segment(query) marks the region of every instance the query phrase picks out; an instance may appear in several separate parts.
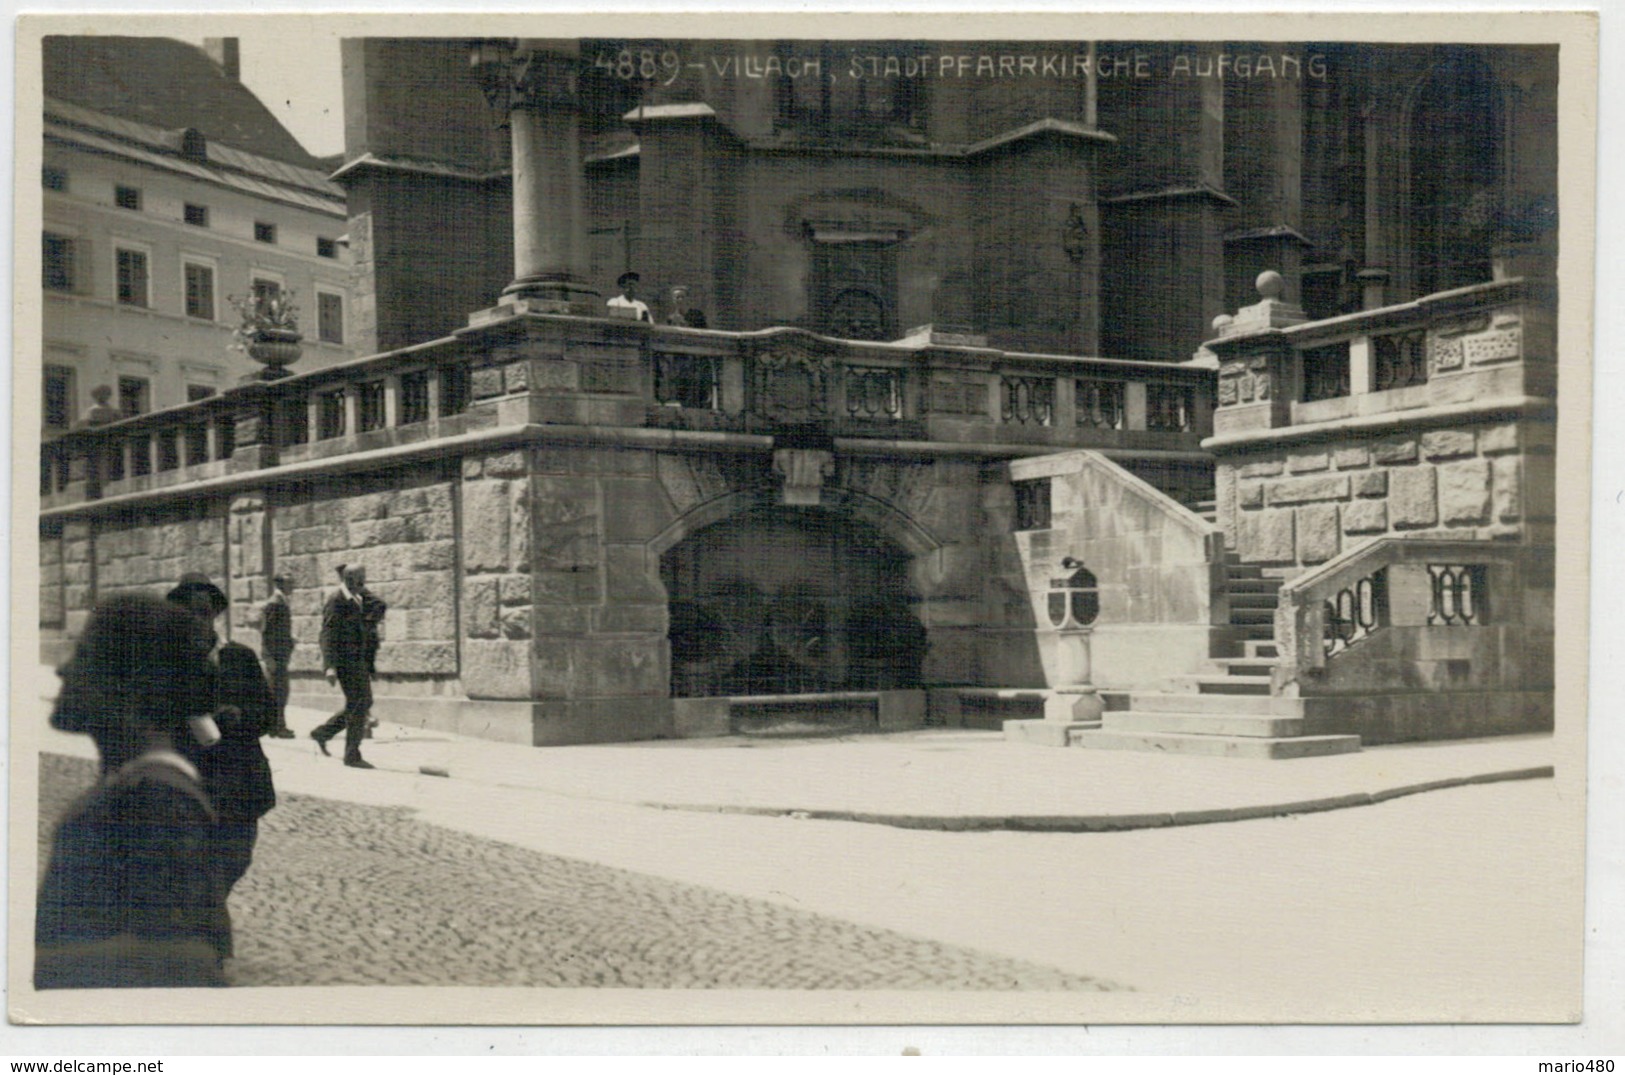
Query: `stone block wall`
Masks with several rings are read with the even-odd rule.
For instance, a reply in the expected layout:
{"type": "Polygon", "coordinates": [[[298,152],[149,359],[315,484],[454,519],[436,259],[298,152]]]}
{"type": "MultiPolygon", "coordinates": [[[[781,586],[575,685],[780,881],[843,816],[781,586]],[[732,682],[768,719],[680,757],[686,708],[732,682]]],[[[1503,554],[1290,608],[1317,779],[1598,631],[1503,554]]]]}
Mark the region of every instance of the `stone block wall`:
{"type": "Polygon", "coordinates": [[[39,621],[42,628],[50,629],[63,627],[65,615],[63,541],[60,534],[42,534],[40,541],[40,598],[39,621]]]}
{"type": "Polygon", "coordinates": [[[1296,571],[1328,560],[1347,548],[1384,535],[1446,536],[1471,539],[1549,541],[1555,513],[1554,425],[1536,418],[1404,430],[1367,436],[1351,433],[1340,439],[1272,445],[1242,454],[1221,455],[1219,471],[1220,518],[1242,560],[1296,571]]]}
{"type": "MultiPolygon", "coordinates": [[[[291,664],[294,674],[321,674],[319,641],[322,605],[337,585],[336,570],[340,563],[365,567],[369,588],[389,605],[378,660],[378,673],[403,689],[412,681],[457,677],[455,564],[457,559],[451,483],[432,471],[425,475],[389,474],[387,481],[356,479],[330,485],[300,486],[270,498],[270,563],[258,578],[245,578],[243,592],[260,593],[271,570],[287,572],[295,582],[290,600],[296,648],[291,664]]],[[[251,537],[251,513],[244,515],[244,537],[251,537]]]]}
{"type": "Polygon", "coordinates": [[[64,574],[81,581],[69,583],[65,589],[70,616],[67,626],[71,634],[79,633],[71,610],[88,609],[95,599],[130,590],[164,594],[187,572],[202,572],[220,586],[227,560],[227,505],[219,501],[201,501],[149,516],[121,517],[106,524],[70,523],[64,527],[64,574]],[[89,570],[93,558],[94,580],[79,569],[89,570]]]}

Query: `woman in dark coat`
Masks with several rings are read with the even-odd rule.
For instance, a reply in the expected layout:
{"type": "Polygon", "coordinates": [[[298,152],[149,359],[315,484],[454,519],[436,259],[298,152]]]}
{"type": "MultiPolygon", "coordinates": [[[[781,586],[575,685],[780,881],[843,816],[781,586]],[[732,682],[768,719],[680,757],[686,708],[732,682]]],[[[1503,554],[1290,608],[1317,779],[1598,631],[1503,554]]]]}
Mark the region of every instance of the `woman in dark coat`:
{"type": "Polygon", "coordinates": [[[219,878],[210,861],[215,814],[195,767],[175,749],[187,733],[187,718],[214,708],[190,618],[177,608],[145,595],[111,597],[96,608],[72,660],[60,672],[64,683],[50,722],[58,729],[92,735],[101,756],[103,774],[100,782],[69,809],[56,831],[36,910],[35,986],[40,989],[225,985],[220,963],[230,948],[230,928],[219,878]]]}
{"type": "Polygon", "coordinates": [[[227,895],[251,864],[260,818],[276,805],[271,769],[259,741],[275,728],[275,703],[257,656],[247,645],[219,640],[213,622],[229,607],[225,594],[200,573],[188,573],[167,596],[168,601],[192,615],[195,645],[206,660],[201,673],[212,686],[216,703],[205,710],[212,711],[219,741],[202,744],[195,736],[183,742],[181,750],[201,772],[204,786],[218,814],[214,856],[227,895]]]}

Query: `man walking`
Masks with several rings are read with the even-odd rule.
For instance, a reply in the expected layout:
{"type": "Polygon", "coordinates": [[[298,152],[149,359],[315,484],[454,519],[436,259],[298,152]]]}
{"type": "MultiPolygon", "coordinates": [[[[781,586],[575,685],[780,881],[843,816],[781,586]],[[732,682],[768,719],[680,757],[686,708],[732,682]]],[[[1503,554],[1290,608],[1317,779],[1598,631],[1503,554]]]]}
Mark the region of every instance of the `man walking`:
{"type": "Polygon", "coordinates": [[[329,683],[337,682],[344,694],[345,707],[310,734],[324,754],[328,754],[327,743],[343,729],[345,735],[344,765],[355,768],[372,769],[373,765],[361,757],[361,745],[372,703],[370,680],[374,629],[367,624],[369,612],[365,599],[365,570],[358,566],[339,565],[339,587],[324,606],[320,638],[325,673],[329,683]]]}
{"type": "Polygon", "coordinates": [[[271,686],[274,704],[273,722],[270,735],[277,738],[292,738],[295,733],[286,724],[285,711],[289,695],[289,665],[295,646],[291,625],[291,612],[288,599],[293,585],[291,576],[276,573],[273,577],[271,596],[261,607],[260,626],[262,637],[261,656],[271,686]]]}

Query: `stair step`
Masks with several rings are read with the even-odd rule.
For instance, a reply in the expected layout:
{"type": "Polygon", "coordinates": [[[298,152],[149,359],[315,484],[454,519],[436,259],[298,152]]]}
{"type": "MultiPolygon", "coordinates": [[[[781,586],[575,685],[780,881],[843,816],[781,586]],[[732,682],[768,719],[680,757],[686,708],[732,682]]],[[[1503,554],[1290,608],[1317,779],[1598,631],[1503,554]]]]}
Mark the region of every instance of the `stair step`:
{"type": "Polygon", "coordinates": [[[1245,694],[1211,694],[1191,692],[1132,692],[1129,712],[1211,713],[1302,717],[1304,711],[1302,699],[1284,696],[1245,694]]]}
{"type": "Polygon", "coordinates": [[[1239,578],[1231,576],[1227,579],[1226,589],[1231,593],[1257,593],[1278,594],[1284,580],[1268,577],[1239,578]]]}
{"type": "Polygon", "coordinates": [[[1257,714],[1233,714],[1146,712],[1129,712],[1105,713],[1102,727],[1107,731],[1225,736],[1260,738],[1280,738],[1302,736],[1305,721],[1298,717],[1257,714]]]}
{"type": "Polygon", "coordinates": [[[1224,675],[1222,676],[1204,676],[1192,677],[1198,694],[1205,695],[1267,696],[1270,692],[1271,678],[1254,675],[1224,675]]]}
{"type": "Polygon", "coordinates": [[[1263,677],[1267,679],[1279,663],[1276,657],[1245,656],[1238,658],[1218,658],[1211,661],[1226,670],[1226,674],[1232,677],[1263,677]]]}
{"type": "Polygon", "coordinates": [[[1278,595],[1274,592],[1258,593],[1231,590],[1228,595],[1229,606],[1233,611],[1240,608],[1268,610],[1273,612],[1279,605],[1278,595]]]}
{"type": "Polygon", "coordinates": [[[1243,642],[1243,652],[1245,657],[1251,659],[1262,659],[1279,660],[1279,648],[1272,636],[1269,640],[1257,639],[1250,639],[1243,642]]]}
{"type": "Polygon", "coordinates": [[[1278,759],[1330,755],[1360,751],[1360,738],[1355,735],[1305,736],[1279,738],[1263,738],[1167,733],[1120,732],[1102,729],[1074,732],[1068,745],[1096,749],[1138,750],[1177,754],[1278,759]]]}
{"type": "Polygon", "coordinates": [[[1274,609],[1240,608],[1232,607],[1230,613],[1230,624],[1238,626],[1250,626],[1263,625],[1273,628],[1274,620],[1274,609]]]}

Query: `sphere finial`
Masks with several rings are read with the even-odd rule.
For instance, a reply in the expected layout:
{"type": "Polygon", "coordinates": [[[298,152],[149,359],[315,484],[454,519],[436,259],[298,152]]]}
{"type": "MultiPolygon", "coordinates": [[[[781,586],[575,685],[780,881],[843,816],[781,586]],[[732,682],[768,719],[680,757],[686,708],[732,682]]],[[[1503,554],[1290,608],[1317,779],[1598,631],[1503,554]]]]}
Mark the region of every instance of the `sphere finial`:
{"type": "Polygon", "coordinates": [[[1284,279],[1279,273],[1273,270],[1266,270],[1257,277],[1255,284],[1257,290],[1264,299],[1271,300],[1279,299],[1284,289],[1284,279]]]}

